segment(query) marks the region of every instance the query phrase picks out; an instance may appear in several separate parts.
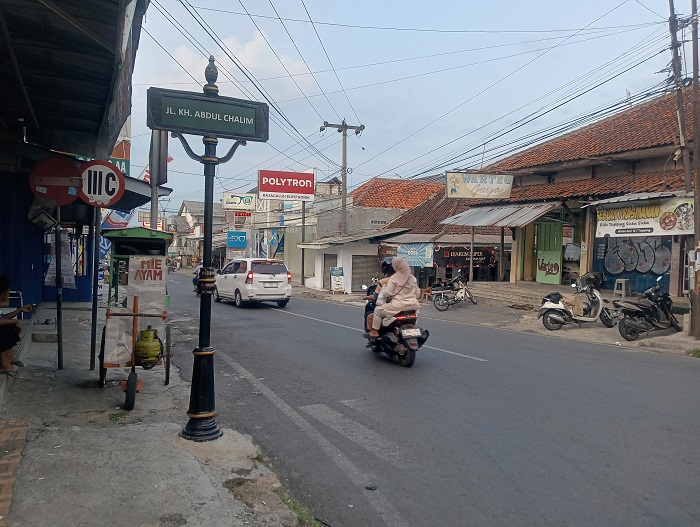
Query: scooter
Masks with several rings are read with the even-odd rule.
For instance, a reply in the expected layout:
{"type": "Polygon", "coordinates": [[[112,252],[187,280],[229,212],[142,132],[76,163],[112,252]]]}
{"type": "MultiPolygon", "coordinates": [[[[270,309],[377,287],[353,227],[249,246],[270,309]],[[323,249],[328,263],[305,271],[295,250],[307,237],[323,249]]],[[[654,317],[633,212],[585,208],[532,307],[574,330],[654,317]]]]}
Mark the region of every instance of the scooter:
{"type": "Polygon", "coordinates": [[[458,303],[468,301],[475,305],[477,304],[477,300],[468,288],[466,283],[462,278],[461,274],[457,274],[457,276],[452,279],[441,289],[433,288],[432,294],[434,307],[439,311],[444,312],[451,306],[458,303]]]}
{"type": "Polygon", "coordinates": [[[599,291],[595,286],[598,284],[599,280],[594,273],[589,273],[576,280],[571,286],[577,290],[573,295],[567,296],[557,292],[553,292],[545,296],[542,300],[538,318],[542,318],[544,327],[552,331],[557,330],[565,325],[575,323],[580,325],[585,322],[594,322],[599,319],[608,328],[614,327],[616,318],[620,315],[620,311],[607,306],[610,302],[603,299],[599,291]]]}
{"type": "Polygon", "coordinates": [[[387,317],[382,320],[382,324],[379,330],[379,337],[375,339],[370,339],[367,327],[367,317],[374,312],[377,296],[375,292],[379,285],[378,279],[374,278],[371,286],[362,285],[362,289],[366,291],[366,302],[363,315],[363,335],[368,341],[366,346],[376,353],[384,353],[393,358],[397,358],[401,366],[410,367],[414,364],[417,350],[426,342],[429,336],[429,332],[417,326],[417,315],[415,311],[403,311],[392,317],[387,317]]]}
{"type": "Polygon", "coordinates": [[[655,285],[644,292],[640,301],[635,302],[626,300],[614,301],[624,316],[620,321],[618,327],[621,336],[628,341],[635,341],[641,333],[647,333],[651,331],[668,329],[672,327],[678,332],[683,330],[672,312],[672,300],[669,294],[661,291],[660,281],[663,276],[659,276],[655,285]]]}

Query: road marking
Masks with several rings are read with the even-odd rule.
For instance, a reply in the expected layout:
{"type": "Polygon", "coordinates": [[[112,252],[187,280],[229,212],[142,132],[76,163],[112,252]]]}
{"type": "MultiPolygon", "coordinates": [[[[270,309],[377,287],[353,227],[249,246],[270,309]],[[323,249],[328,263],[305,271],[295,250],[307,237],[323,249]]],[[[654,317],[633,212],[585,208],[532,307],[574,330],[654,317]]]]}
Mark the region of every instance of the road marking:
{"type": "MultiPolygon", "coordinates": [[[[320,322],[331,325],[360,332],[364,331],[356,327],[349,326],[309,316],[291,312],[292,311],[276,308],[278,312],[320,322]]],[[[424,345],[423,348],[425,348],[465,358],[482,362],[487,362],[489,360],[468,355],[431,346],[424,345]]]]}
{"type": "Polygon", "coordinates": [[[300,409],[335,431],[377,456],[399,468],[406,468],[410,465],[405,461],[407,454],[406,449],[388,439],[369,428],[351,419],[323,404],[316,404],[299,407],[300,409]]]}
{"type": "Polygon", "coordinates": [[[371,506],[381,517],[389,527],[408,527],[408,524],[381,491],[377,490],[371,491],[364,487],[371,478],[363,473],[334,445],[327,439],[303,417],[269,388],[239,364],[224,353],[216,354],[247,380],[275,406],[283,413],[322,450],[328,457],[360,490],[371,506]]]}

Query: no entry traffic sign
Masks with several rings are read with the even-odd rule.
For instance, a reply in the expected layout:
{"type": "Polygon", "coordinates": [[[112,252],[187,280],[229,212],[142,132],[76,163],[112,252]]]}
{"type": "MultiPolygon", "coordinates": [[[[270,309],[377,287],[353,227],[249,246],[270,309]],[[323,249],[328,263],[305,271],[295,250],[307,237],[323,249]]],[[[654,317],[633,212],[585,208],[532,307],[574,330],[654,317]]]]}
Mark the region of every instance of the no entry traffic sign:
{"type": "Polygon", "coordinates": [[[32,193],[36,196],[55,200],[58,206],[62,206],[67,205],[77,199],[80,185],[80,180],[78,167],[71,161],[65,158],[53,157],[49,157],[38,162],[32,170],[30,174],[30,186],[32,193]]]}
{"type": "Polygon", "coordinates": [[[122,196],[125,190],[125,178],[121,171],[114,165],[108,161],[100,160],[95,160],[83,164],[80,168],[80,174],[82,178],[82,185],[80,189],[80,197],[89,205],[108,208],[119,200],[122,196]]]}

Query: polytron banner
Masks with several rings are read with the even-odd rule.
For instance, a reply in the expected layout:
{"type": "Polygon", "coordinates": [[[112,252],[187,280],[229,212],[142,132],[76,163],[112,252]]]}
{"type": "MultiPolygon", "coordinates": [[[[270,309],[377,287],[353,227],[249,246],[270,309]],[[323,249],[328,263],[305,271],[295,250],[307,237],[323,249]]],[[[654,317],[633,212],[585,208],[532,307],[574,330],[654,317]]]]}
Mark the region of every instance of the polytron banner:
{"type": "Polygon", "coordinates": [[[600,206],[597,211],[597,218],[596,237],[603,237],[607,235],[612,237],[685,235],[694,233],[694,211],[693,198],[682,197],[659,201],[646,201],[620,207],[606,207],[600,206]]]}
{"type": "Polygon", "coordinates": [[[233,210],[244,211],[246,210],[255,211],[255,201],[256,197],[255,194],[240,194],[228,192],[223,194],[222,206],[224,210],[233,210]]]}
{"type": "Polygon", "coordinates": [[[301,201],[313,201],[315,190],[315,173],[303,172],[304,173],[263,170],[259,170],[258,195],[259,199],[271,199],[301,201]]]}
{"type": "Polygon", "coordinates": [[[510,198],[513,179],[512,175],[501,174],[468,172],[447,172],[447,188],[446,196],[450,198],[510,198]]]}

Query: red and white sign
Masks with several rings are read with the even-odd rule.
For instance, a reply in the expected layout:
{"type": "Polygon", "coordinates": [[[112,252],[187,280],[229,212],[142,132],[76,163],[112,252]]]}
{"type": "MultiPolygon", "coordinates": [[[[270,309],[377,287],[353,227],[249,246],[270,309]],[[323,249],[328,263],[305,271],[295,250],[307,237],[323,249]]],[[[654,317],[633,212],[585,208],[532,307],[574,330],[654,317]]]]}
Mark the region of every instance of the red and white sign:
{"type": "Polygon", "coordinates": [[[94,160],[83,164],[80,168],[80,174],[82,178],[82,185],[79,191],[81,198],[89,205],[108,208],[111,205],[115,204],[121,198],[124,193],[126,184],[124,176],[120,170],[110,162],[102,160],[94,160]]]}
{"type": "MultiPolygon", "coordinates": [[[[160,219],[157,223],[157,226],[156,230],[159,230],[164,231],[164,220],[160,219]]],[[[146,228],[151,228],[151,223],[148,221],[143,221],[145,222],[141,222],[143,227],[146,228]]]]}
{"type": "Polygon", "coordinates": [[[239,211],[235,211],[234,214],[235,217],[249,217],[253,214],[251,212],[239,211]]]}
{"type": "Polygon", "coordinates": [[[259,199],[272,199],[302,201],[313,201],[315,190],[315,177],[314,173],[305,172],[301,173],[297,172],[291,172],[259,170],[258,195],[259,199]]]}
{"type": "Polygon", "coordinates": [[[35,165],[30,174],[30,186],[32,193],[36,196],[55,200],[58,206],[66,205],[76,200],[78,196],[78,191],[81,182],[78,167],[71,161],[65,158],[53,157],[49,157],[40,161],[35,165]]]}

